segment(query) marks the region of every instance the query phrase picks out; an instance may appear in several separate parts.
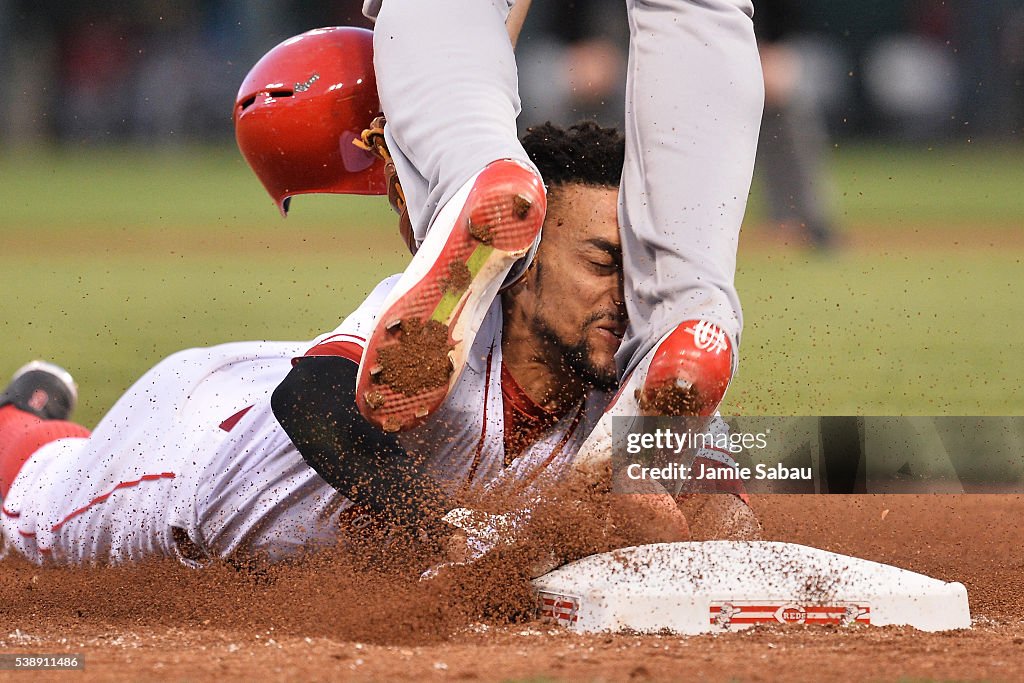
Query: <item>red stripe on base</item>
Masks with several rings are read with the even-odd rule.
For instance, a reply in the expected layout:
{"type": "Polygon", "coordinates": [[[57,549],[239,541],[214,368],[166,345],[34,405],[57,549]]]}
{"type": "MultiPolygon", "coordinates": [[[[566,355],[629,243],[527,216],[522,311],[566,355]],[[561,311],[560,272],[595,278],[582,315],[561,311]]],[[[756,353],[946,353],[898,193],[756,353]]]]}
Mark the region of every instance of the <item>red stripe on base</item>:
{"type": "MultiPolygon", "coordinates": [[[[729,623],[733,625],[777,624],[791,622],[781,622],[773,616],[753,617],[744,617],[738,616],[730,619],[729,623]]],[[[840,616],[825,618],[813,618],[794,623],[800,623],[813,626],[826,625],[838,625],[844,622],[840,616]]],[[[870,619],[866,616],[861,616],[853,620],[853,623],[863,623],[870,624],[870,619]]],[[[711,618],[710,623],[715,625],[715,620],[711,618]]]]}
{"type": "MultiPolygon", "coordinates": [[[[809,614],[830,614],[843,611],[846,607],[845,605],[806,606],[798,605],[799,610],[809,614]]],[[[742,613],[767,612],[773,613],[786,605],[774,604],[755,605],[745,604],[741,604],[742,613]]],[[[713,613],[717,613],[721,612],[721,606],[717,605],[712,605],[709,610],[713,613]]],[[[867,614],[870,610],[870,606],[858,606],[867,614]]]]}

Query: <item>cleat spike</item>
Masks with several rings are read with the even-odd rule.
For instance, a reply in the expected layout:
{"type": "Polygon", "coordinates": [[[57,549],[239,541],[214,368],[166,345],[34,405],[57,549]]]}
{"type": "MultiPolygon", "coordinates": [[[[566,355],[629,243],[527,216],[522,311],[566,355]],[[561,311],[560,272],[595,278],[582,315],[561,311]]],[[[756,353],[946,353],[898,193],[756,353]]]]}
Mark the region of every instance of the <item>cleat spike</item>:
{"type": "Polygon", "coordinates": [[[402,324],[402,320],[398,317],[387,322],[384,327],[388,332],[395,333],[402,324]]]}
{"type": "Polygon", "coordinates": [[[513,211],[517,218],[521,220],[526,218],[532,206],[532,201],[522,194],[516,194],[513,198],[513,211]]]}
{"type": "Polygon", "coordinates": [[[369,391],[364,395],[364,399],[367,405],[372,409],[376,410],[384,406],[386,402],[385,396],[380,391],[369,391]]]}
{"type": "Polygon", "coordinates": [[[474,223],[471,217],[467,219],[467,228],[470,235],[475,239],[484,244],[490,244],[494,237],[494,226],[486,223],[474,223]]]}

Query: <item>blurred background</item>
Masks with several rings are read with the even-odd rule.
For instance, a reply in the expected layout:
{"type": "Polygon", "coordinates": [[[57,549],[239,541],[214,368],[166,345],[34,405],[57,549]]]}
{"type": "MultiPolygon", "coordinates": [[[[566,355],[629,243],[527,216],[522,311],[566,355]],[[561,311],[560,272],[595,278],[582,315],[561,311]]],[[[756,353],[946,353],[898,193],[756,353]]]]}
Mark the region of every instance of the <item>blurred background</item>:
{"type": "MultiPolygon", "coordinates": [[[[0,103],[0,141],[7,145],[44,141],[101,143],[127,140],[156,145],[230,139],[229,105],[247,68],[272,45],[303,30],[324,25],[367,25],[356,1],[234,0],[102,0],[75,4],[50,0],[0,0],[0,56],[7,94],[0,103]]],[[[953,140],[1017,136],[1024,121],[1024,0],[756,0],[759,35],[764,42],[786,44],[801,62],[794,87],[823,110],[828,132],[839,139],[953,140]]],[[[594,117],[608,124],[621,121],[621,97],[628,33],[622,0],[536,1],[519,49],[525,111],[521,123],[594,117]]]]}
{"type": "MultiPolygon", "coordinates": [[[[753,0],[767,91],[753,191],[741,237],[737,279],[746,319],[739,375],[722,408],[727,414],[1024,415],[1024,143],[1024,0],[753,0]]],[[[143,370],[177,349],[243,339],[308,339],[335,326],[384,275],[400,270],[408,259],[385,201],[372,197],[298,197],[283,221],[233,145],[231,110],[237,88],[249,67],[278,41],[316,26],[367,25],[355,0],[149,0],[70,3],[51,0],[0,0],[0,261],[1,378],[34,356],[67,364],[83,385],[82,421],[92,423],[143,370]]],[[[628,34],[623,0],[536,0],[518,48],[524,127],[549,119],[564,124],[587,118],[620,124],[628,34]]]]}

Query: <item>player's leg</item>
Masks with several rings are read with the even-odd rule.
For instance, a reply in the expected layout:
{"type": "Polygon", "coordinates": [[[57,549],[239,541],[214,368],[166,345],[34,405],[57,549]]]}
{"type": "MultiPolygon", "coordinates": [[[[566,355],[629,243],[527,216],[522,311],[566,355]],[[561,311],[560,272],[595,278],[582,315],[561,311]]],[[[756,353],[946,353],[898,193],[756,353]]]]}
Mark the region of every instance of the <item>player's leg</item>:
{"type": "Polygon", "coordinates": [[[512,267],[536,245],[546,203],[542,181],[518,140],[515,122],[519,107],[515,58],[504,23],[510,4],[504,0],[455,1],[385,0],[377,17],[374,40],[376,72],[381,103],[388,120],[386,136],[405,187],[413,230],[421,247],[386,303],[369,342],[360,368],[357,399],[362,414],[387,431],[410,428],[422,421],[439,406],[461,371],[478,326],[512,267]]]}
{"type": "Polygon", "coordinates": [[[300,352],[302,344],[290,344],[291,354],[286,358],[262,357],[266,343],[238,344],[179,352],[159,363],[130,387],[98,424],[91,436],[83,428],[43,445],[26,460],[4,496],[3,517],[4,535],[29,562],[61,564],[118,563],[158,556],[174,556],[176,546],[171,531],[171,520],[195,518],[195,486],[207,460],[228,434],[221,422],[253,402],[254,394],[268,394],[274,383],[265,381],[256,386],[246,380],[246,366],[267,366],[275,381],[288,370],[290,357],[300,352]]]}
{"type": "Polygon", "coordinates": [[[630,63],[627,90],[626,156],[620,195],[623,238],[625,288],[630,325],[620,351],[621,366],[627,372],[635,368],[654,346],[685,320],[707,321],[723,330],[735,354],[742,327],[741,309],[734,282],[738,238],[752,175],[763,102],[763,87],[749,0],[628,0],[631,31],[630,63]]]}
{"type": "Polygon", "coordinates": [[[625,376],[623,389],[583,449],[578,463],[607,467],[611,446],[611,417],[616,415],[657,414],[710,415],[715,412],[734,371],[743,317],[734,283],[736,250],[752,174],[763,101],[763,87],[749,0],[628,0],[631,40],[626,109],[626,156],[620,193],[620,217],[624,258],[624,288],[630,324],[617,358],[625,376]]]}
{"type": "Polygon", "coordinates": [[[822,120],[812,103],[790,101],[765,108],[758,151],[758,165],[763,182],[767,207],[773,223],[798,229],[809,245],[815,248],[826,249],[834,245],[835,237],[829,204],[830,178],[825,157],[828,147],[822,120]]]}

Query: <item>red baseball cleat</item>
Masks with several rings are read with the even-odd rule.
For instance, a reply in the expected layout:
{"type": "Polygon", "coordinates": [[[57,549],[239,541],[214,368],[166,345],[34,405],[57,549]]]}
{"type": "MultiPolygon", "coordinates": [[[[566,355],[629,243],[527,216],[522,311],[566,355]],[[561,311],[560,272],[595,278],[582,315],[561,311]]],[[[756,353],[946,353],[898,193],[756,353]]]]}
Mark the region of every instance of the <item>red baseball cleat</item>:
{"type": "Polygon", "coordinates": [[[357,379],[356,402],[364,418],[388,432],[407,430],[420,424],[438,408],[461,373],[479,326],[511,267],[530,250],[541,228],[546,210],[546,197],[541,177],[527,165],[508,159],[492,162],[461,188],[439,213],[418,252],[386,300],[362,358],[357,379]]]}
{"type": "Polygon", "coordinates": [[[732,350],[728,335],[719,327],[708,321],[689,320],[682,323],[664,337],[655,349],[641,387],[635,391],[640,413],[647,415],[676,416],[710,416],[715,413],[723,398],[732,376],[732,350]]]}
{"type": "Polygon", "coordinates": [[[574,463],[574,469],[590,481],[606,476],[611,465],[614,436],[613,418],[653,416],[711,417],[716,413],[731,379],[733,355],[730,338],[720,327],[708,321],[689,320],[681,323],[663,337],[624,381],[621,388],[581,448],[574,463]]]}

